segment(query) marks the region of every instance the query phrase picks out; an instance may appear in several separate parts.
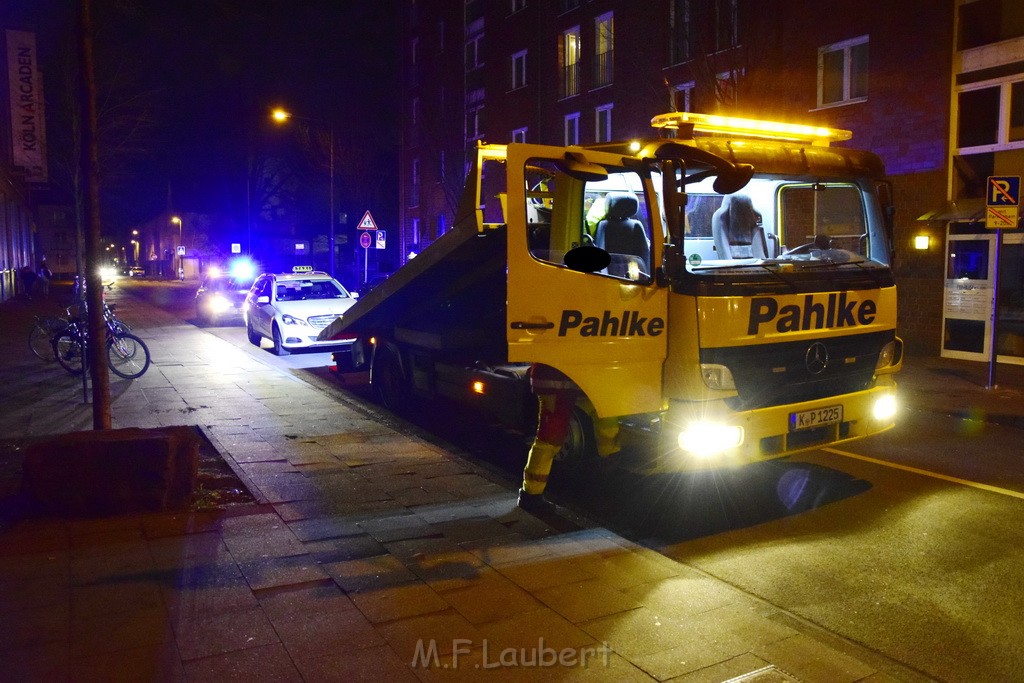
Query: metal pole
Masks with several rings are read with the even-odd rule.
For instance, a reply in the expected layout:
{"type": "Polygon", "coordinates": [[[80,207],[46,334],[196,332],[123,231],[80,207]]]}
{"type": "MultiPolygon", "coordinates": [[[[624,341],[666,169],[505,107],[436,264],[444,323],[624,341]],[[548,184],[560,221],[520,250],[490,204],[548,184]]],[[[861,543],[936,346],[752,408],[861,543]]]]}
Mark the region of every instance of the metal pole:
{"type": "Polygon", "coordinates": [[[991,343],[987,389],[997,389],[996,379],[999,309],[999,273],[1000,255],[1002,243],[1002,230],[997,228],[994,263],[993,290],[991,325],[991,343]]]}
{"type": "Polygon", "coordinates": [[[330,123],[330,189],[329,193],[330,199],[329,232],[329,274],[335,278],[335,220],[334,211],[335,207],[334,202],[334,158],[335,154],[334,149],[334,125],[333,120],[330,123]]]}

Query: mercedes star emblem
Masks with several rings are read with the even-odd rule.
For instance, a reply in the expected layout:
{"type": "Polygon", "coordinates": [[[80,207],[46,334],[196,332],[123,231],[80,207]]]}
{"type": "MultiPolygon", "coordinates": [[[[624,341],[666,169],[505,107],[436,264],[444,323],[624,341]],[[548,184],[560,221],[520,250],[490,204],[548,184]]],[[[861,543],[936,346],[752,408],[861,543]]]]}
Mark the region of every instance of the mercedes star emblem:
{"type": "Polygon", "coordinates": [[[815,342],[809,346],[805,356],[805,366],[810,373],[816,375],[822,373],[827,367],[829,363],[829,356],[827,348],[822,342],[815,342]]]}

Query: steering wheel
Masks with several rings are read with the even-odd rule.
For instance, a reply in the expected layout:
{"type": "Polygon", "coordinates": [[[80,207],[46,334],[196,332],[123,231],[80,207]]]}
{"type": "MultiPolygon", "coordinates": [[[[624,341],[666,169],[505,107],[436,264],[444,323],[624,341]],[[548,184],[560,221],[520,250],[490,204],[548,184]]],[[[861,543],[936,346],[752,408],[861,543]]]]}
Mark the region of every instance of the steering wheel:
{"type": "Polygon", "coordinates": [[[820,250],[830,249],[832,244],[832,239],[827,235],[821,234],[817,234],[812,242],[809,242],[790,249],[785,252],[786,255],[807,253],[813,248],[820,250]]]}

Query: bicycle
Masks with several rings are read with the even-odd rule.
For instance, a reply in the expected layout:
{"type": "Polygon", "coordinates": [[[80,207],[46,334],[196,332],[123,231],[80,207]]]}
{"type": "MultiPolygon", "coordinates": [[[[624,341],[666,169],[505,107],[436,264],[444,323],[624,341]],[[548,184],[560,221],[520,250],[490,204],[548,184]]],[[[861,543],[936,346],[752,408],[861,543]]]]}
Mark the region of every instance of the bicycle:
{"type": "Polygon", "coordinates": [[[33,354],[41,360],[48,362],[53,362],[56,358],[53,346],[53,341],[59,333],[66,329],[72,317],[69,312],[68,317],[52,316],[35,316],[34,323],[29,334],[29,345],[33,354]]]}
{"type": "MultiPolygon", "coordinates": [[[[149,349],[140,338],[128,331],[130,328],[116,317],[111,306],[104,305],[105,346],[108,366],[113,373],[125,379],[134,379],[142,376],[149,367],[151,360],[149,349]]],[[[78,318],[70,321],[67,327],[53,338],[52,345],[57,362],[70,373],[76,375],[81,374],[87,366],[88,362],[86,350],[88,341],[87,322],[84,318],[78,318]]]]}

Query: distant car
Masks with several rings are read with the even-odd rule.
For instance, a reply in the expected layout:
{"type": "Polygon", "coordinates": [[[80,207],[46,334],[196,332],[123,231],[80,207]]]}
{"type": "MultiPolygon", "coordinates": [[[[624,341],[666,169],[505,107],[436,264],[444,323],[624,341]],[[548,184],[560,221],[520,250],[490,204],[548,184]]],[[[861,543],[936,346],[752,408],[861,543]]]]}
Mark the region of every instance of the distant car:
{"type": "Polygon", "coordinates": [[[226,320],[237,320],[242,319],[242,308],[252,283],[251,280],[241,280],[236,278],[214,274],[206,277],[197,291],[195,298],[196,314],[197,321],[203,325],[211,325],[226,320]]]}
{"type": "Polygon", "coordinates": [[[259,347],[263,336],[273,341],[275,355],[288,355],[292,350],[327,346],[338,347],[339,341],[317,341],[318,333],[349,309],[357,301],[340,283],[325,272],[307,270],[297,267],[293,273],[279,274],[266,273],[257,277],[245,300],[243,313],[249,341],[259,347]]]}
{"type": "Polygon", "coordinates": [[[133,266],[128,269],[127,275],[130,277],[140,277],[145,275],[145,269],[140,266],[133,266]]]}

